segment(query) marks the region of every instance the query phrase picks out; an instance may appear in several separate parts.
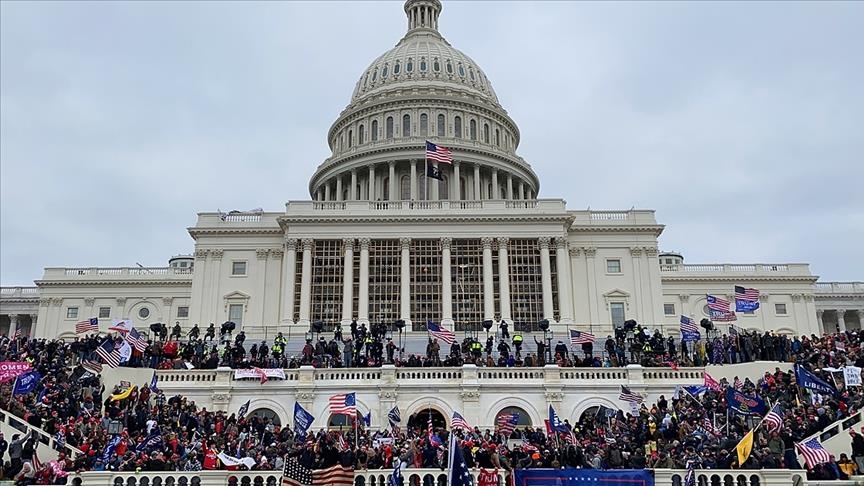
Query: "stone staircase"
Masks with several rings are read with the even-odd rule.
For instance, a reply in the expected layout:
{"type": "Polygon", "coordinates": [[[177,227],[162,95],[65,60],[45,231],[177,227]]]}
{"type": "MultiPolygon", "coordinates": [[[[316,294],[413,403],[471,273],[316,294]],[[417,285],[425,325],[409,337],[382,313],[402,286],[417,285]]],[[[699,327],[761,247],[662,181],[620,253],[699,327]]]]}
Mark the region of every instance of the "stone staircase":
{"type": "MultiPolygon", "coordinates": [[[[11,442],[13,434],[25,434],[31,429],[38,439],[37,444],[36,452],[40,461],[44,463],[57,459],[58,455],[57,444],[53,436],[41,428],[34,427],[5,409],[0,407],[0,427],[7,441],[11,442]]],[[[83,451],[67,444],[62,449],[72,458],[83,455],[83,451]]]]}

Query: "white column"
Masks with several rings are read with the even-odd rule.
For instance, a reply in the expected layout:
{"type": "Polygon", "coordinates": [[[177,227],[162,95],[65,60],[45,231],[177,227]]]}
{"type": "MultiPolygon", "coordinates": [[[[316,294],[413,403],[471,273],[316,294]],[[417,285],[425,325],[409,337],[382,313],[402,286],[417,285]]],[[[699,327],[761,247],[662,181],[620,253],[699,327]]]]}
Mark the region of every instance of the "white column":
{"type": "MultiPolygon", "coordinates": [[[[30,330],[30,334],[31,338],[37,336],[37,326],[38,314],[30,314],[31,322],[30,330]]],[[[860,310],[859,312],[859,316],[862,314],[860,310]]],[[[858,321],[860,322],[864,322],[864,321],[858,321]]]]}
{"type": "Polygon", "coordinates": [[[313,239],[302,239],[302,245],[303,251],[302,262],[301,289],[299,319],[298,324],[307,328],[310,323],[311,301],[312,265],[312,253],[313,239]]]}
{"type": "Polygon", "coordinates": [[[341,324],[344,326],[350,325],[353,315],[353,272],[354,238],[344,239],[343,246],[344,246],[343,291],[343,300],[341,324]]]}
{"type": "Polygon", "coordinates": [[[359,287],[358,318],[358,323],[364,323],[369,324],[369,252],[370,238],[360,238],[360,264],[359,287]]]}
{"type": "Polygon", "coordinates": [[[452,200],[459,201],[465,196],[461,192],[460,162],[454,160],[453,165],[453,177],[450,184],[451,188],[452,200]]]}
{"type": "Polygon", "coordinates": [[[376,200],[375,193],[375,165],[370,165],[369,169],[368,182],[368,201],[372,201],[376,200]]]}
{"type": "Polygon", "coordinates": [[[484,303],[483,308],[484,314],[484,320],[489,320],[494,319],[494,295],[492,259],[492,255],[491,248],[493,239],[489,237],[485,237],[481,239],[483,250],[483,295],[484,303]]]}
{"type": "MultiPolygon", "coordinates": [[[[18,315],[16,314],[11,314],[9,315],[10,323],[9,332],[8,336],[10,339],[14,336],[18,326],[18,315]]],[[[64,316],[61,317],[65,317],[65,314],[64,316]]]]}
{"type": "Polygon", "coordinates": [[[841,332],[846,332],[846,326],[844,318],[845,310],[839,309],[835,312],[837,313],[838,331],[841,332]]]}
{"type": "Polygon", "coordinates": [[[293,308],[295,296],[295,276],[297,239],[286,238],[284,241],[284,252],[282,270],[282,282],[281,321],[283,325],[288,325],[293,324],[293,308]]]}
{"type": "Polygon", "coordinates": [[[824,333],[825,332],[825,328],[824,324],[823,317],[824,314],[822,310],[818,310],[816,311],[817,323],[818,329],[820,333],[824,333]]]}
{"type": "Polygon", "coordinates": [[[389,200],[393,201],[400,200],[401,196],[396,193],[397,184],[396,183],[395,161],[389,161],[389,185],[388,189],[389,195],[389,200]]]}
{"type": "MultiPolygon", "coordinates": [[[[411,239],[406,237],[400,238],[401,252],[400,264],[401,268],[400,283],[400,318],[406,322],[406,327],[410,329],[411,322],[410,315],[410,305],[411,301],[410,296],[410,249],[411,239]]],[[[412,161],[412,167],[415,165],[412,161]]]]}
{"type": "Polygon", "coordinates": [[[441,238],[442,258],[442,324],[452,330],[453,321],[452,298],[451,258],[451,247],[452,239],[448,237],[441,238]]]}
{"type": "Polygon", "coordinates": [[[335,200],[338,201],[342,201],[343,199],[343,184],[342,177],[341,175],[336,177],[336,195],[335,200]]]}
{"type": "Polygon", "coordinates": [[[330,181],[325,182],[324,193],[324,200],[327,201],[331,201],[331,185],[330,181]]]}
{"type": "Polygon", "coordinates": [[[518,193],[520,201],[525,199],[525,189],[523,181],[519,181],[518,186],[518,193]]]}
{"type": "Polygon", "coordinates": [[[500,189],[498,182],[498,170],[493,168],[492,175],[492,193],[493,199],[501,199],[500,189]]]}
{"type": "Polygon", "coordinates": [[[509,238],[503,237],[497,238],[498,248],[499,280],[500,302],[500,316],[502,320],[512,325],[512,319],[510,295],[509,268],[508,246],[509,238]]]}
{"type": "Polygon", "coordinates": [[[549,249],[550,237],[539,237],[538,242],[540,247],[541,269],[542,288],[543,308],[543,317],[552,323],[553,317],[552,283],[551,278],[551,265],[549,249]]]}
{"type": "Polygon", "coordinates": [[[514,196],[513,187],[513,183],[512,174],[508,173],[507,176],[506,189],[507,187],[507,198],[508,200],[512,200],[514,196]]]}
{"type": "Polygon", "coordinates": [[[480,172],[480,168],[479,164],[474,164],[474,176],[473,180],[474,190],[474,200],[482,200],[481,193],[480,172]]]}
{"type": "Polygon", "coordinates": [[[357,190],[358,181],[357,178],[357,173],[356,169],[352,169],[351,174],[351,183],[348,200],[354,201],[358,199],[357,190]]]}
{"type": "Polygon", "coordinates": [[[410,163],[410,198],[412,201],[418,199],[418,190],[417,167],[417,161],[413,159],[410,163]]]}
{"type": "Polygon", "coordinates": [[[560,324],[570,325],[574,322],[573,311],[572,288],[570,271],[571,267],[568,244],[566,237],[567,236],[556,238],[556,263],[558,275],[558,290],[560,313],[560,324]]]}

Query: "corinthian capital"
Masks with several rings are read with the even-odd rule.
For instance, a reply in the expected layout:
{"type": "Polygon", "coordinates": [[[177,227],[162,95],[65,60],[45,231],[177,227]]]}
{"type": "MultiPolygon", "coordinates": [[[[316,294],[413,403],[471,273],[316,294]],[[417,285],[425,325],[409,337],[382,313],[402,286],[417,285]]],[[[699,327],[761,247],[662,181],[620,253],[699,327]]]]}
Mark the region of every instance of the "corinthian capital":
{"type": "Polygon", "coordinates": [[[551,241],[551,237],[539,237],[538,240],[538,244],[541,249],[548,249],[551,241]]]}
{"type": "Polygon", "coordinates": [[[305,238],[301,240],[302,247],[304,251],[311,250],[312,249],[314,244],[314,240],[310,238],[305,238]]]}
{"type": "Polygon", "coordinates": [[[440,242],[442,249],[450,249],[452,244],[452,238],[448,237],[441,237],[440,242]]]}
{"type": "Polygon", "coordinates": [[[399,239],[401,249],[410,249],[411,242],[411,238],[407,237],[403,237],[399,239]]]}
{"type": "Polygon", "coordinates": [[[298,243],[297,239],[291,238],[286,238],[284,241],[285,251],[288,252],[296,252],[297,248],[297,243],[298,243]]]}

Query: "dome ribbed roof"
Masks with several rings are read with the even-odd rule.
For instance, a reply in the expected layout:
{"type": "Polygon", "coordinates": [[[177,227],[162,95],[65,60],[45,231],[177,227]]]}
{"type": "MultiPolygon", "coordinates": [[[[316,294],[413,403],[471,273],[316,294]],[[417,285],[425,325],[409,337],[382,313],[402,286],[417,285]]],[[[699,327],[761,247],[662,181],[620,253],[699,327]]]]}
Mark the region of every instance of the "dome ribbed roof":
{"type": "Polygon", "coordinates": [[[441,9],[439,0],[408,0],[404,6],[409,22],[409,31],[396,46],[379,57],[366,69],[357,83],[352,96],[352,103],[392,88],[410,88],[414,85],[428,88],[439,86],[443,89],[458,89],[485,99],[500,106],[498,99],[486,75],[472,59],[448,43],[437,30],[437,19],[441,9]]]}

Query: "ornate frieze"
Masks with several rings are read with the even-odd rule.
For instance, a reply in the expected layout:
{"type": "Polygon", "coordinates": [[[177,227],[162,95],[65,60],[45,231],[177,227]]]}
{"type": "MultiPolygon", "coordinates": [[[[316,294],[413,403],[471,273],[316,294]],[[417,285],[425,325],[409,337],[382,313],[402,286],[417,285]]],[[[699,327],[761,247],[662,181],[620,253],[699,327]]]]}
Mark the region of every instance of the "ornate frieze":
{"type": "Polygon", "coordinates": [[[631,256],[636,258],[641,257],[642,253],[643,253],[643,249],[639,247],[632,247],[631,246],[630,251],[631,256]]]}
{"type": "Polygon", "coordinates": [[[268,256],[270,250],[265,248],[258,248],[260,249],[256,249],[256,258],[261,261],[266,260],[268,256]]]}
{"type": "Polygon", "coordinates": [[[198,260],[206,260],[206,259],[209,254],[209,250],[205,249],[196,249],[195,252],[195,258],[198,260]]]}
{"type": "Polygon", "coordinates": [[[210,256],[211,256],[213,260],[221,260],[223,256],[224,252],[224,250],[220,249],[212,249],[214,250],[210,250],[210,256]]]}
{"type": "Polygon", "coordinates": [[[95,303],[95,298],[93,297],[85,297],[84,300],[85,305],[89,306],[93,306],[95,303]]]}

